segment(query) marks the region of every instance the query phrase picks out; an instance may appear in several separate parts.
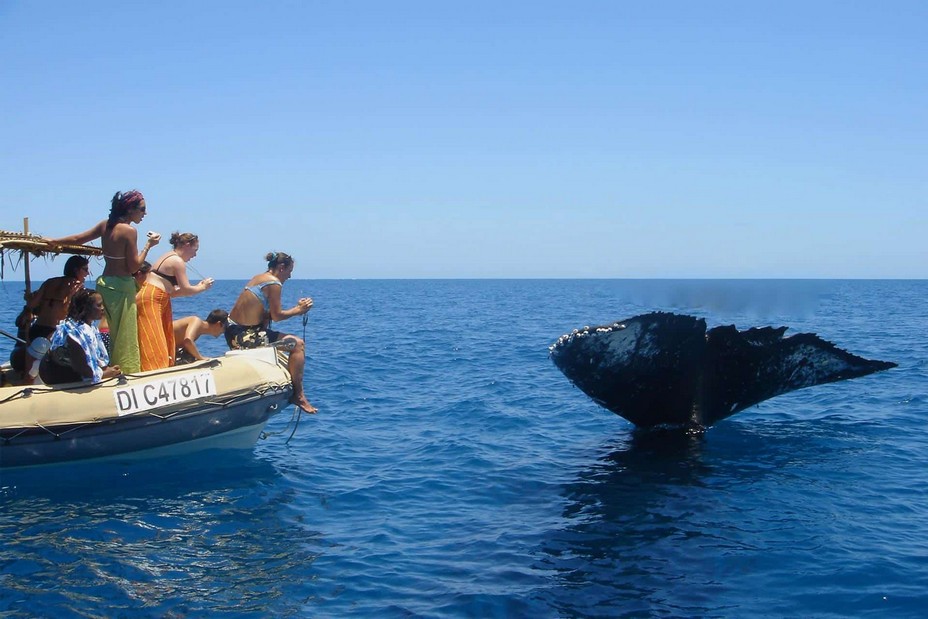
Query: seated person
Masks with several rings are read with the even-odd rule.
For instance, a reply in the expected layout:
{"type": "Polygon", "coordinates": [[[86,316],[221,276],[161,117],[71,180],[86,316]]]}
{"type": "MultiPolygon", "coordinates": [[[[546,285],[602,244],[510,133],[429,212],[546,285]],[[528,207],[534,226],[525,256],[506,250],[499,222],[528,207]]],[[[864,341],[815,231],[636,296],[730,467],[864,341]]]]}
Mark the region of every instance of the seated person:
{"type": "Polygon", "coordinates": [[[173,321],[174,337],[177,347],[175,355],[175,366],[205,359],[199,351],[195,343],[200,336],[205,334],[215,337],[223,335],[228,324],[228,312],[221,309],[213,309],[205,320],[195,316],[190,316],[173,321]]]}
{"type": "MultiPolygon", "coordinates": [[[[26,298],[26,305],[16,321],[21,333],[27,329],[25,338],[21,336],[28,344],[38,337],[50,338],[59,323],[67,317],[70,301],[73,294],[84,287],[84,281],[89,274],[89,260],[83,256],[73,255],[64,264],[63,276],[48,279],[33,293],[26,298]]],[[[26,348],[21,346],[10,358],[13,369],[20,371],[24,370],[25,359],[23,355],[26,348]]]]}
{"type": "Polygon", "coordinates": [[[282,252],[271,252],[265,257],[268,262],[267,270],[251,278],[239,295],[229,315],[230,323],[225,332],[225,336],[230,349],[251,349],[281,341],[291,347],[288,359],[288,370],[291,376],[293,394],[290,401],[308,414],[318,411],[306,398],[303,383],[305,360],[305,342],[296,336],[275,331],[270,328],[271,321],[279,321],[295,316],[303,316],[313,307],[313,300],[308,297],[300,298],[293,308],[283,309],[281,293],[282,286],[292,275],[295,263],[292,257],[282,252]]]}
{"type": "Polygon", "coordinates": [[[120,366],[109,366],[109,357],[99,332],[93,323],[104,316],[103,298],[98,292],[84,288],[78,291],[71,300],[67,318],[60,323],[51,338],[51,346],[48,353],[43,357],[39,371],[40,378],[48,385],[76,382],[98,383],[105,379],[121,375],[120,366]]]}

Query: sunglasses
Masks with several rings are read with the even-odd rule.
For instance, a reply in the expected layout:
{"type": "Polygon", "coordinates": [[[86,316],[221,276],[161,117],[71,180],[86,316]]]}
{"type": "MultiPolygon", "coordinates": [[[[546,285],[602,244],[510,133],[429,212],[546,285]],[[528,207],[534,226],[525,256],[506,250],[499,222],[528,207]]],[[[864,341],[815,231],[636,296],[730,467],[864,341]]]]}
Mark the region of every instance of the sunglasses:
{"type": "Polygon", "coordinates": [[[144,213],[147,211],[147,207],[144,205],[140,206],[138,206],[137,209],[143,213],[144,213]]]}

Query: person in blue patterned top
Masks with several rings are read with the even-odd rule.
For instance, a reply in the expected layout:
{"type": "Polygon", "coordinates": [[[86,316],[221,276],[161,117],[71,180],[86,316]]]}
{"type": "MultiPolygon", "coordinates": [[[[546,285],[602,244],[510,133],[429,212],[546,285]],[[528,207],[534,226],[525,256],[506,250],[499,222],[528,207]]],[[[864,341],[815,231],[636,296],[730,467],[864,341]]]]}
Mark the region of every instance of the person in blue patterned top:
{"type": "Polygon", "coordinates": [[[108,353],[95,322],[104,316],[103,297],[93,289],[81,289],[72,297],[67,318],[59,323],[51,339],[51,345],[40,366],[39,375],[46,384],[51,385],[83,381],[89,383],[98,383],[105,379],[118,376],[122,373],[119,366],[110,366],[108,353]]]}

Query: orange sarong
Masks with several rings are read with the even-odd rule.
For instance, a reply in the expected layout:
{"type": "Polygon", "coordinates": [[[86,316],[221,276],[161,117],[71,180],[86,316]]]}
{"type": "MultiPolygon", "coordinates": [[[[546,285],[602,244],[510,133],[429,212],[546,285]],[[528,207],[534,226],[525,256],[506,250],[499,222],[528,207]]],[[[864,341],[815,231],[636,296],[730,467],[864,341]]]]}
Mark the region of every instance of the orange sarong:
{"type": "Polygon", "coordinates": [[[175,344],[172,320],[172,307],[170,295],[161,289],[145,283],[137,294],[136,300],[138,315],[138,334],[142,372],[174,366],[175,344]]]}

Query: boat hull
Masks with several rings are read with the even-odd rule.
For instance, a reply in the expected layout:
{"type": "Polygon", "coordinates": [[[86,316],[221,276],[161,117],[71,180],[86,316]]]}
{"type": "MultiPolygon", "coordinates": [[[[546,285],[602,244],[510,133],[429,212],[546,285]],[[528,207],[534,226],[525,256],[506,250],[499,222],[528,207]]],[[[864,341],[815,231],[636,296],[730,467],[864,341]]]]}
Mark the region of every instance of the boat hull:
{"type": "Polygon", "coordinates": [[[254,355],[231,355],[212,362],[166,372],[141,374],[126,381],[95,387],[77,387],[57,389],[42,387],[29,392],[18,391],[19,397],[0,404],[0,468],[27,467],[90,459],[155,457],[180,454],[209,448],[247,449],[253,446],[271,415],[285,408],[292,393],[288,373],[274,351],[269,349],[254,355]],[[156,405],[143,410],[120,411],[118,407],[134,393],[144,400],[144,394],[153,394],[164,385],[193,384],[194,378],[208,376],[214,383],[209,393],[183,401],[162,403],[155,397],[156,405]]]}
{"type": "Polygon", "coordinates": [[[74,426],[58,426],[46,429],[36,428],[18,432],[0,431],[0,467],[4,468],[40,465],[116,456],[155,457],[187,453],[208,448],[251,448],[271,415],[287,404],[288,394],[280,394],[275,396],[259,396],[250,402],[239,402],[230,407],[207,407],[183,412],[168,418],[142,415],[92,425],[74,426]]]}

